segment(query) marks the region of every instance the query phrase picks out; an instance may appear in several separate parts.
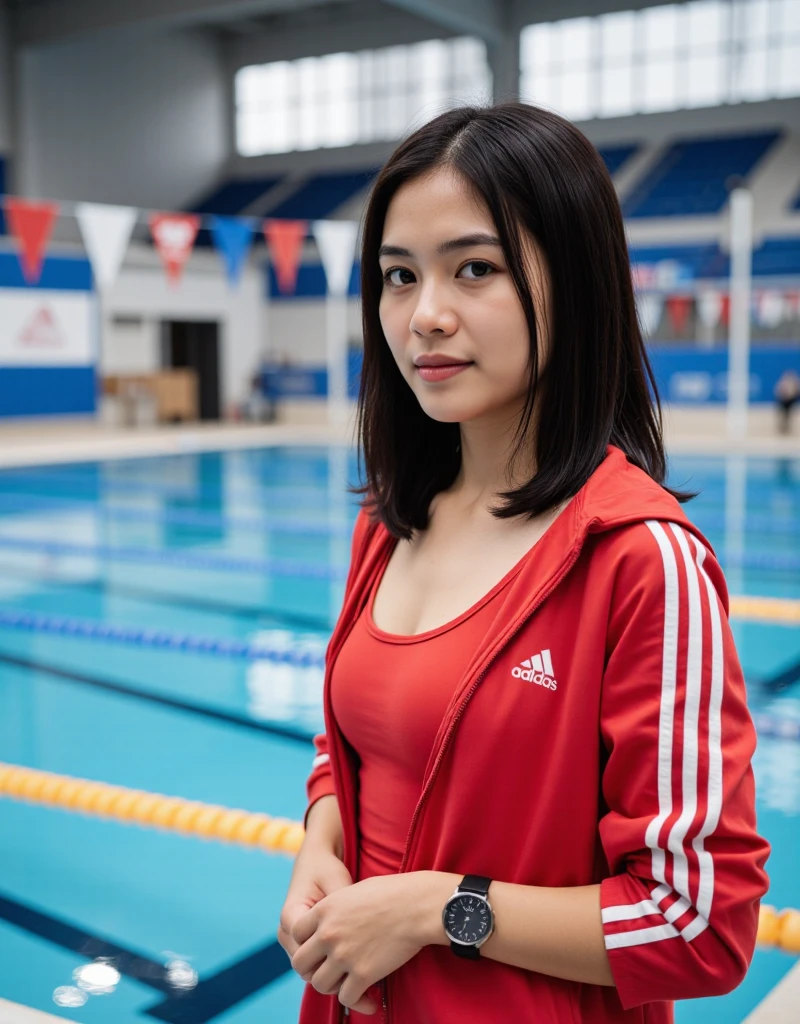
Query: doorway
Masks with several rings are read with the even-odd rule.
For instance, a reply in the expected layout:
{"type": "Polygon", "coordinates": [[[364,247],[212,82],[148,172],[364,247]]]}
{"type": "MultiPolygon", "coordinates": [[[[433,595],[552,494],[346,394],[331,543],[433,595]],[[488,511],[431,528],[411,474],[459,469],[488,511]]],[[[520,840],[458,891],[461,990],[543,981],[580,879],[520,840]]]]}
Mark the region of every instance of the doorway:
{"type": "Polygon", "coordinates": [[[219,321],[162,321],[162,365],[166,368],[191,368],[197,374],[199,415],[200,420],[220,420],[219,339],[219,321]]]}

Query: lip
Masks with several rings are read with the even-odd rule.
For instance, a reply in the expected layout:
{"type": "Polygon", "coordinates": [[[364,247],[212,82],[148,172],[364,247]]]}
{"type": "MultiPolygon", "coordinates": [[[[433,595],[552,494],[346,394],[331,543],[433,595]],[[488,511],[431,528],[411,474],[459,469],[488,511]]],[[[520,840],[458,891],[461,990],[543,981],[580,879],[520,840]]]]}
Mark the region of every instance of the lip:
{"type": "Polygon", "coordinates": [[[425,365],[418,365],[416,368],[421,379],[427,382],[437,382],[447,380],[469,368],[473,364],[470,362],[464,362],[460,363],[452,363],[425,365]]]}
{"type": "Polygon", "coordinates": [[[465,360],[461,360],[445,354],[435,353],[429,354],[421,354],[414,359],[414,363],[417,368],[423,367],[440,366],[469,365],[469,361],[465,360]]]}

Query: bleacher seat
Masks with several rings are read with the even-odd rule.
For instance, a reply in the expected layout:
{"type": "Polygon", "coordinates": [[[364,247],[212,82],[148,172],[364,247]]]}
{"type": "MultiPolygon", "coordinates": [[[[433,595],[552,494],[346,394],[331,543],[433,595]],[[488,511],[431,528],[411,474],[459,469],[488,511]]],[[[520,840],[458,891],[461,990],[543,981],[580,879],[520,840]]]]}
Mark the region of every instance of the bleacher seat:
{"type": "Polygon", "coordinates": [[[753,276],[767,276],[800,275],[800,237],[779,238],[766,238],[761,245],[753,252],[753,276]]]}
{"type": "Polygon", "coordinates": [[[772,131],[763,133],[678,141],[671,145],[658,162],[635,187],[623,205],[623,213],[630,218],[712,215],[721,212],[728,195],[727,181],[734,176],[746,177],[779,137],[779,132],[772,131]]]}
{"type": "Polygon", "coordinates": [[[200,200],[192,205],[192,212],[223,215],[235,215],[243,213],[248,207],[280,181],[280,177],[273,176],[264,178],[242,179],[229,180],[217,187],[200,200]]]}
{"type": "Polygon", "coordinates": [[[308,179],[292,194],[268,212],[269,216],[277,218],[302,219],[321,219],[327,217],[369,184],[377,172],[378,168],[371,168],[366,170],[319,174],[308,179]]]}
{"type": "Polygon", "coordinates": [[[601,156],[606,164],[609,172],[612,176],[616,174],[632,155],[639,150],[639,146],[635,144],[626,144],[628,145],[606,146],[597,147],[601,156]]]}

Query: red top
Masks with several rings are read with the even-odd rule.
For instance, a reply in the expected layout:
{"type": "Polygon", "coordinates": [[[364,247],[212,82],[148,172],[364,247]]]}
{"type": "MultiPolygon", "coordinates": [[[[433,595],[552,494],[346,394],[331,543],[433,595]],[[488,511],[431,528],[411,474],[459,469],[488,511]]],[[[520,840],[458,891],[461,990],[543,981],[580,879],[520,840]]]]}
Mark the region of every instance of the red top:
{"type": "Polygon", "coordinates": [[[458,617],[437,628],[409,636],[386,633],[373,622],[372,610],[383,572],[377,577],[368,601],[343,646],[331,678],[333,708],[344,735],[359,757],[358,825],[359,829],[358,879],[399,872],[411,819],[421,793],[425,772],[445,712],[476,648],[490,631],[497,614],[498,598],[524,565],[527,553],[487,594],[458,617]]]}

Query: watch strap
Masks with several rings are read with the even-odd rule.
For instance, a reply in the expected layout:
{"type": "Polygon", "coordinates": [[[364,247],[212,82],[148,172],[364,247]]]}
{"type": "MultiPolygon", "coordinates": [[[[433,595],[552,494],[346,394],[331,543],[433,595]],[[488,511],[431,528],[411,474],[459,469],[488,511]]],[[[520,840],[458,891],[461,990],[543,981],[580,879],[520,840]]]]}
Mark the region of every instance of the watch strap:
{"type": "Polygon", "coordinates": [[[458,887],[458,891],[465,891],[475,893],[487,898],[488,894],[488,890],[492,880],[488,877],[469,874],[465,875],[458,887]]]}
{"type": "Polygon", "coordinates": [[[473,960],[481,959],[480,950],[477,946],[471,945],[461,945],[451,940],[451,949],[458,957],[473,960]]]}

